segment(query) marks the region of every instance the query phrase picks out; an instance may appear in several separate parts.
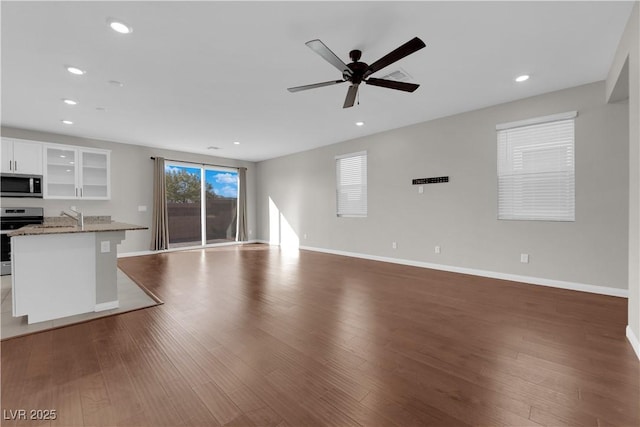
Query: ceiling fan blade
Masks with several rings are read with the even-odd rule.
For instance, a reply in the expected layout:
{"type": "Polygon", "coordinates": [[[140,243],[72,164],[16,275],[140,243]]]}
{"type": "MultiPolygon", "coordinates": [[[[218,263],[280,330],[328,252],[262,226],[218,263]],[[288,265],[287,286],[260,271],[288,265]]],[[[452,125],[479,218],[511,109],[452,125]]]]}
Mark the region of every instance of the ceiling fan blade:
{"type": "Polygon", "coordinates": [[[351,76],[352,73],[349,67],[336,55],[319,39],[315,39],[304,43],[315,52],[339,70],[344,74],[351,76]]]}
{"type": "Polygon", "coordinates": [[[393,89],[400,90],[408,92],[414,92],[419,86],[419,84],[415,84],[411,83],[401,82],[390,80],[373,78],[369,78],[366,82],[368,84],[393,89]]]}
{"type": "Polygon", "coordinates": [[[421,49],[426,46],[424,42],[417,37],[415,37],[409,41],[368,66],[368,67],[364,74],[365,78],[379,70],[421,49]]]}
{"type": "Polygon", "coordinates": [[[313,84],[306,85],[288,88],[287,90],[292,93],[295,92],[322,87],[327,86],[333,85],[345,82],[345,80],[336,80],[334,81],[330,81],[313,84]]]}
{"type": "Polygon", "coordinates": [[[347,93],[343,107],[344,108],[348,108],[353,106],[355,102],[356,97],[358,90],[359,85],[357,84],[352,84],[349,88],[347,93]]]}

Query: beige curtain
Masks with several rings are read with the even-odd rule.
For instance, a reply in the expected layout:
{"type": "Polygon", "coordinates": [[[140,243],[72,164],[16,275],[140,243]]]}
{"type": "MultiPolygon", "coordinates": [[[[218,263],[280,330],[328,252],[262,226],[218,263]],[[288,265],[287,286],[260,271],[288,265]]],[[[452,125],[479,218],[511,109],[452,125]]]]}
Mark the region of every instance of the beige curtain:
{"type": "Polygon", "coordinates": [[[151,250],[161,250],[168,249],[169,242],[168,219],[165,188],[165,159],[161,157],[154,158],[153,187],[153,214],[152,231],[151,250]]]}
{"type": "Polygon", "coordinates": [[[238,180],[239,184],[238,205],[237,237],[236,241],[248,241],[247,227],[247,223],[246,190],[247,187],[246,182],[246,168],[238,168],[238,180]]]}

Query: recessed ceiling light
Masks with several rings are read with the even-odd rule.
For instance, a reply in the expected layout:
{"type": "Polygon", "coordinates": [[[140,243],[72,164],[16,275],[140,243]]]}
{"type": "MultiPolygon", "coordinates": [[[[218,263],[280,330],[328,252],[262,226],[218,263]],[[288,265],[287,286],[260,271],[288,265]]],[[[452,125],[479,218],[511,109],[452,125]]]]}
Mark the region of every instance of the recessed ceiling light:
{"type": "Polygon", "coordinates": [[[520,75],[522,76],[518,76],[515,80],[517,82],[523,82],[529,79],[531,77],[528,75],[520,75]]]}
{"type": "Polygon", "coordinates": [[[69,99],[64,99],[62,100],[65,104],[70,105],[77,105],[77,101],[76,101],[69,99]]]}
{"type": "Polygon", "coordinates": [[[115,31],[122,34],[129,34],[134,30],[130,26],[126,24],[121,21],[111,18],[110,17],[107,21],[110,27],[115,31]]]}
{"type": "Polygon", "coordinates": [[[62,158],[66,158],[66,155],[61,155],[58,157],[62,158]]]}
{"type": "Polygon", "coordinates": [[[233,144],[238,145],[240,145],[240,142],[238,141],[234,141],[233,144]]]}
{"type": "Polygon", "coordinates": [[[73,123],[72,121],[68,120],[62,120],[61,122],[66,125],[72,125],[73,123]]]}
{"type": "Polygon", "coordinates": [[[114,80],[109,80],[108,83],[113,86],[118,87],[122,87],[125,85],[122,82],[114,80]]]}
{"type": "Polygon", "coordinates": [[[363,121],[359,121],[354,124],[357,126],[363,126],[365,123],[363,121]]]}
{"type": "Polygon", "coordinates": [[[73,74],[78,75],[83,75],[87,72],[83,70],[73,66],[66,66],[67,71],[73,74]]]}

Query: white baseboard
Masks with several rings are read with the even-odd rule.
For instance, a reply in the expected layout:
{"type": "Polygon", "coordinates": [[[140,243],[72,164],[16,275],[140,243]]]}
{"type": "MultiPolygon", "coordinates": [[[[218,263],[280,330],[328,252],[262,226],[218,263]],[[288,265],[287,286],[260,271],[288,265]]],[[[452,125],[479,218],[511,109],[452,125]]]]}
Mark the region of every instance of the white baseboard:
{"type": "Polygon", "coordinates": [[[586,292],[618,297],[628,298],[628,290],[608,287],[564,281],[527,276],[461,267],[438,264],[419,261],[401,259],[350,252],[330,249],[305,246],[300,246],[300,249],[371,260],[445,271],[484,277],[513,281],[536,285],[586,292]]]}
{"type": "Polygon", "coordinates": [[[239,242],[229,242],[213,244],[210,244],[203,246],[184,247],[153,251],[154,250],[137,251],[121,253],[118,253],[117,258],[124,258],[138,256],[151,255],[155,254],[173,252],[207,248],[213,247],[230,246],[246,244],[251,243],[258,243],[259,241],[254,239],[254,240],[245,241],[239,242]]]}
{"type": "MultiPolygon", "coordinates": [[[[616,288],[550,279],[483,270],[417,261],[358,253],[331,249],[308,246],[300,246],[299,249],[357,258],[432,269],[471,275],[525,283],[530,284],[558,288],[625,298],[628,298],[628,290],[616,288]]],[[[148,251],[119,254],[118,257],[122,257],[144,255],[181,250],[191,250],[197,248],[177,248],[163,251],[148,251]]],[[[254,239],[246,242],[234,242],[217,245],[232,245],[246,243],[261,243],[273,246],[280,246],[267,240],[258,239],[254,239]]]]}
{"type": "Polygon", "coordinates": [[[145,251],[136,251],[132,252],[120,253],[117,254],[117,258],[124,258],[137,256],[150,255],[159,253],[168,252],[165,250],[155,251],[147,250],[145,251]]]}
{"type": "Polygon", "coordinates": [[[119,300],[115,300],[115,301],[106,302],[104,303],[100,303],[95,305],[94,311],[97,312],[113,309],[115,309],[119,307],[119,300]]]}
{"type": "Polygon", "coordinates": [[[626,330],[626,336],[637,356],[639,360],[640,358],[640,342],[629,325],[627,325],[626,330]]]}

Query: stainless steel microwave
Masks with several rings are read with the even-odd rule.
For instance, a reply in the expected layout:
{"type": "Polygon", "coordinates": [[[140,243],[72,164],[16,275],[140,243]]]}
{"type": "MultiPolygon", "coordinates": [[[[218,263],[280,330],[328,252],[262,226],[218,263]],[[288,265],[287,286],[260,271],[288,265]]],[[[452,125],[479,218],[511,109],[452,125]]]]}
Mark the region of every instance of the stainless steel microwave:
{"type": "Polygon", "coordinates": [[[42,175],[3,174],[0,174],[0,197],[23,197],[42,198],[42,175]]]}

